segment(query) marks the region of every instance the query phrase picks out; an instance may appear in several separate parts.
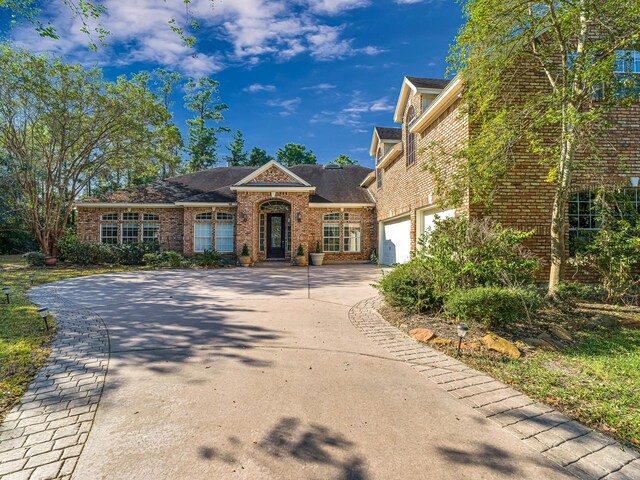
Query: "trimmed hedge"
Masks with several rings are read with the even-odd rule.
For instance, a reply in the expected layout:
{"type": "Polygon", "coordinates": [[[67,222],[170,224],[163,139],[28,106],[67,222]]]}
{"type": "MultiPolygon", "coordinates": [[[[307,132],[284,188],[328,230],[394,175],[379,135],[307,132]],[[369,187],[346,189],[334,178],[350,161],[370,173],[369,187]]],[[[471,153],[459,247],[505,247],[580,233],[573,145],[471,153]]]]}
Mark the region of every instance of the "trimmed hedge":
{"type": "Polygon", "coordinates": [[[441,302],[433,287],[432,277],[429,265],[414,259],[408,263],[398,265],[391,271],[384,274],[379,282],[374,285],[382,294],[389,305],[408,313],[422,312],[438,306],[441,302]]]}
{"type": "Polygon", "coordinates": [[[39,267],[45,265],[45,257],[44,253],[40,252],[28,252],[23,255],[23,257],[30,266],[34,266],[39,267]]]}
{"type": "Polygon", "coordinates": [[[115,264],[130,265],[144,265],[143,258],[145,254],[157,252],[160,249],[158,243],[139,243],[111,245],[89,242],[81,242],[74,234],[70,233],[62,238],[58,243],[58,249],[60,258],[64,261],[72,264],[81,265],[115,264]]]}

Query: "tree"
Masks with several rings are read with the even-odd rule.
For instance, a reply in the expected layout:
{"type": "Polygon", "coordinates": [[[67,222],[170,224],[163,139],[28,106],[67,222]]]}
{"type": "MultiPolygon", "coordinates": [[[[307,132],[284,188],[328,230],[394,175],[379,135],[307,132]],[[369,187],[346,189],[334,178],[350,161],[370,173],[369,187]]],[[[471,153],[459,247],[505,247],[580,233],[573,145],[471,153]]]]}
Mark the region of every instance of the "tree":
{"type": "Polygon", "coordinates": [[[247,166],[255,166],[259,167],[275,159],[264,150],[257,147],[254,147],[251,152],[249,158],[249,162],[248,160],[247,166]]]}
{"type": "Polygon", "coordinates": [[[358,162],[359,161],[351,159],[348,155],[341,154],[331,163],[333,163],[337,165],[354,165],[358,163],[358,162]]]}
{"type": "Polygon", "coordinates": [[[242,132],[237,129],[233,136],[233,140],[231,144],[226,147],[229,151],[230,155],[226,156],[225,158],[230,166],[246,166],[249,162],[249,158],[247,153],[244,149],[245,144],[242,132]]]}
{"type": "Polygon", "coordinates": [[[186,86],[185,107],[196,114],[194,118],[187,121],[188,127],[188,144],[187,149],[191,157],[188,163],[189,171],[194,172],[210,168],[218,162],[217,149],[217,133],[222,132],[229,132],[228,128],[220,126],[210,126],[211,121],[218,123],[224,120],[222,112],[228,109],[227,105],[220,102],[218,95],[219,82],[207,77],[203,77],[198,80],[190,79],[186,86]]]}
{"type": "Polygon", "coordinates": [[[155,96],[124,77],[119,77],[116,82],[107,82],[99,69],[65,64],[59,58],[37,55],[29,52],[0,45],[0,154],[6,166],[6,170],[19,195],[35,237],[45,254],[55,256],[57,252],[57,243],[64,233],[74,202],[96,176],[111,169],[112,165],[140,157],[154,139],[154,130],[163,125],[168,113],[155,96]]]}
{"type": "Polygon", "coordinates": [[[289,167],[302,164],[316,164],[317,161],[316,157],[311,150],[307,150],[305,146],[299,144],[287,143],[283,148],[279,149],[276,154],[278,162],[289,167]]]}
{"type": "MultiPolygon", "coordinates": [[[[168,118],[163,127],[159,130],[157,144],[156,155],[161,167],[161,178],[165,178],[175,176],[180,167],[182,160],[180,153],[184,146],[184,144],[181,133],[177,126],[168,118]]],[[[181,74],[176,72],[170,72],[163,69],[156,69],[153,73],[153,78],[162,99],[162,103],[167,111],[171,111],[173,104],[173,93],[176,87],[182,82],[183,78],[181,74]]]]}
{"type": "Polygon", "coordinates": [[[638,81],[635,75],[617,75],[615,66],[625,65],[620,52],[635,48],[639,43],[640,2],[624,0],[468,0],[464,6],[465,24],[458,34],[450,59],[453,70],[459,73],[465,84],[463,102],[474,130],[469,146],[464,151],[466,181],[461,184],[470,186],[472,202],[489,197],[497,182],[506,175],[514,163],[514,150],[522,145],[538,156],[548,173],[548,181],[554,185],[554,199],[551,217],[551,271],[549,279],[549,294],[553,293],[563,274],[566,256],[565,233],[566,224],[565,213],[574,171],[586,162],[594,162],[601,156],[595,142],[608,127],[607,114],[612,107],[628,105],[637,92],[638,81]],[[533,68],[543,72],[547,88],[525,96],[516,83],[533,68]],[[587,151],[590,155],[575,155],[579,151],[587,151]]]}

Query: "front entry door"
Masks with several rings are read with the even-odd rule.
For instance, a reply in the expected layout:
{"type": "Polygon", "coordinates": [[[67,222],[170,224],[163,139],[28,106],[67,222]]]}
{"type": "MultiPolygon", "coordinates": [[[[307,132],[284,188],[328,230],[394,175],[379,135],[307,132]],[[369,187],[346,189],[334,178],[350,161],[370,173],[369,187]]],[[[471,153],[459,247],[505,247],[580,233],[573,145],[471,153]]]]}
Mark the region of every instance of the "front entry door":
{"type": "Polygon", "coordinates": [[[280,258],[285,259],[285,230],[286,226],[284,213],[272,213],[267,215],[267,258],[272,258],[276,259],[280,258]]]}

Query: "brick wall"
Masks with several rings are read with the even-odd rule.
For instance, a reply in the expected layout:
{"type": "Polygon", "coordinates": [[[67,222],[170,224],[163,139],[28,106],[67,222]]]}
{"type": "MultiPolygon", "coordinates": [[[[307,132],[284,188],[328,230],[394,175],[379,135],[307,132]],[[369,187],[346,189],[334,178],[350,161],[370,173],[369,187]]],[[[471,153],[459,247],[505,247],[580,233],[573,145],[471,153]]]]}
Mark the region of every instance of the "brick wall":
{"type": "Polygon", "coordinates": [[[254,183],[287,183],[298,182],[279,168],[275,166],[271,166],[266,170],[255,178],[250,181],[249,184],[254,183]]]}
{"type": "MultiPolygon", "coordinates": [[[[194,253],[194,232],[195,214],[212,212],[212,245],[215,249],[216,227],[216,212],[225,212],[233,214],[236,222],[237,222],[235,207],[185,207],[183,210],[183,220],[184,230],[182,251],[185,256],[192,256],[194,253]]],[[[235,227],[234,229],[234,237],[237,235],[235,227]]]]}

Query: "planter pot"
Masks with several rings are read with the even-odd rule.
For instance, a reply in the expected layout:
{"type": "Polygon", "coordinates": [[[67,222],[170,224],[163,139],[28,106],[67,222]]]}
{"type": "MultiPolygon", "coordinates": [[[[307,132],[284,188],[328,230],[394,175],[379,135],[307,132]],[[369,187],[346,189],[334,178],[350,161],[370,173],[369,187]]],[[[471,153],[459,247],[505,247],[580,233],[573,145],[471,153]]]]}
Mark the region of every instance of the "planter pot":
{"type": "Polygon", "coordinates": [[[239,256],[239,262],[242,267],[249,267],[251,263],[251,257],[249,256],[239,256]]]}
{"type": "Polygon", "coordinates": [[[311,264],[315,266],[321,266],[323,263],[325,254],[323,253],[312,253],[310,254],[311,260],[311,264]]]}
{"type": "Polygon", "coordinates": [[[45,257],[45,265],[48,266],[55,266],[57,263],[57,257],[53,257],[49,256],[50,257],[45,257]]]}
{"type": "Polygon", "coordinates": [[[296,256],[296,265],[299,266],[303,267],[308,265],[307,257],[304,255],[300,256],[296,256]]]}

